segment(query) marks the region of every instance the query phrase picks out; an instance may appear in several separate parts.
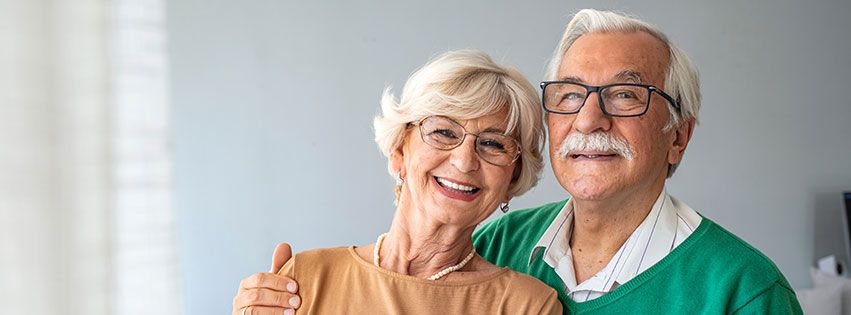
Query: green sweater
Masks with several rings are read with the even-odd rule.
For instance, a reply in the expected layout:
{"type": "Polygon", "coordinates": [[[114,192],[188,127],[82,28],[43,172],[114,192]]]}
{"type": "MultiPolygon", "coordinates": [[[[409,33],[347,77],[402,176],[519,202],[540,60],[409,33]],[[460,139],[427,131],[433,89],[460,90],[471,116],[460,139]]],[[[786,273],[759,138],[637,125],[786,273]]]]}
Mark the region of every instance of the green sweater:
{"type": "Polygon", "coordinates": [[[535,208],[514,211],[484,226],[473,235],[474,243],[479,254],[492,263],[534,276],[557,290],[566,314],[802,314],[801,308],[792,289],[782,274],[767,257],[734,235],[705,217],[692,234],[663,259],[631,280],[602,297],[581,303],[577,303],[567,296],[562,280],[544,260],[541,252],[528,264],[530,254],[537,242],[565,204],[566,200],[535,208]]]}

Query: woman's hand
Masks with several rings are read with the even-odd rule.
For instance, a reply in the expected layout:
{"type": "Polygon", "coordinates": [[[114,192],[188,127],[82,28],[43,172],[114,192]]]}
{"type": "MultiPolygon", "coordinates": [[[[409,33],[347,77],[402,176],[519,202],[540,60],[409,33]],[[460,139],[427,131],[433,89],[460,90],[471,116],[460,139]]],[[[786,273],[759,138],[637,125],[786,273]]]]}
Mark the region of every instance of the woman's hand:
{"type": "Polygon", "coordinates": [[[232,315],[288,315],[295,314],[295,310],[300,306],[301,301],[298,295],[298,286],[295,280],[276,274],[292,256],[291,248],[287,243],[281,243],[276,248],[273,255],[273,264],[269,273],[256,273],[242,280],[237,294],[233,301],[233,310],[232,315]]]}

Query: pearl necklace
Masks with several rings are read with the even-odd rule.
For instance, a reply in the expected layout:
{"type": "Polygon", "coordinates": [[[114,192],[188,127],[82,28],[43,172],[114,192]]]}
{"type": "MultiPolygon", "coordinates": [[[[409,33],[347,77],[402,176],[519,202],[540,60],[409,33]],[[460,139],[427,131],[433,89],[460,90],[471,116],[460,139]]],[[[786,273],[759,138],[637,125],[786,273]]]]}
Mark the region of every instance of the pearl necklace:
{"type": "MultiPolygon", "coordinates": [[[[433,275],[425,279],[428,280],[436,280],[452,272],[462,268],[473,258],[476,252],[474,246],[470,253],[459,263],[455,265],[448,267],[433,275]]],[[[374,250],[374,265],[380,268],[379,261],[379,252],[384,239],[387,235],[387,233],[382,233],[378,238],[374,250]]]]}

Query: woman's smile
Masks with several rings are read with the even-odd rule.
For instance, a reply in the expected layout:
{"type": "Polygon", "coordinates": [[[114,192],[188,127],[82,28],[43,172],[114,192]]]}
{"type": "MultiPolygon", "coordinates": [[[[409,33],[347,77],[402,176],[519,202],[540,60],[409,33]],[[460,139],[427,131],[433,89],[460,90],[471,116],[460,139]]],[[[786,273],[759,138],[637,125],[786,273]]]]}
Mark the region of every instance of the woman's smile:
{"type": "Polygon", "coordinates": [[[478,196],[481,189],[471,184],[455,181],[447,178],[432,176],[432,181],[439,192],[450,198],[465,201],[472,201],[478,196]]]}

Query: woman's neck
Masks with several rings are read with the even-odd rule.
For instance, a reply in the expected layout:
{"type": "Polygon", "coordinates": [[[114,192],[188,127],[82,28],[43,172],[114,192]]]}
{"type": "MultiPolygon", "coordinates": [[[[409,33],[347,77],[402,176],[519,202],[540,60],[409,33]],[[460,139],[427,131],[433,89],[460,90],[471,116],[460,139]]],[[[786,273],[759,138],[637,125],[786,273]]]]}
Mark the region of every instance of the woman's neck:
{"type": "Polygon", "coordinates": [[[472,235],[475,226],[462,228],[453,226],[420,220],[412,220],[398,211],[389,232],[382,243],[379,253],[381,267],[398,273],[421,278],[426,278],[460,262],[473,250],[472,235]]]}

